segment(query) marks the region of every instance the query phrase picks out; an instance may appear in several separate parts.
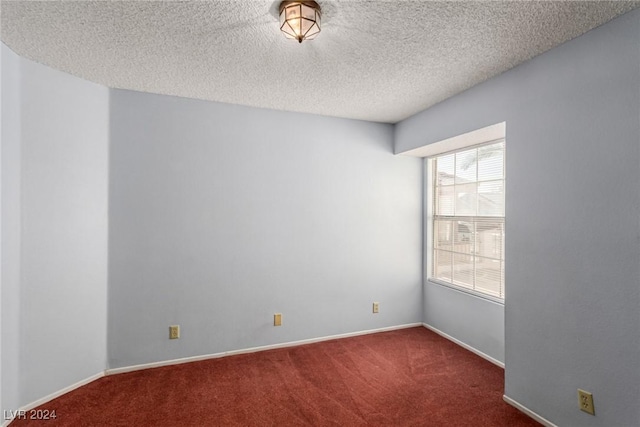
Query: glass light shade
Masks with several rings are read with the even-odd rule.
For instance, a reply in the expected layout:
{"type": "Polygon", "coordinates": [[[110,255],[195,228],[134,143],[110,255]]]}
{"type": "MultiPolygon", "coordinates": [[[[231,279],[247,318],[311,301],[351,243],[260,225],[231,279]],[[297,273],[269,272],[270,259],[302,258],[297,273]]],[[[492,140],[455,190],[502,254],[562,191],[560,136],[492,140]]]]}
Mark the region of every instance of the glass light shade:
{"type": "Polygon", "coordinates": [[[321,14],[319,5],[314,1],[283,1],[280,5],[280,28],[286,38],[295,39],[300,43],[304,40],[311,40],[315,38],[320,31],[321,14]]]}

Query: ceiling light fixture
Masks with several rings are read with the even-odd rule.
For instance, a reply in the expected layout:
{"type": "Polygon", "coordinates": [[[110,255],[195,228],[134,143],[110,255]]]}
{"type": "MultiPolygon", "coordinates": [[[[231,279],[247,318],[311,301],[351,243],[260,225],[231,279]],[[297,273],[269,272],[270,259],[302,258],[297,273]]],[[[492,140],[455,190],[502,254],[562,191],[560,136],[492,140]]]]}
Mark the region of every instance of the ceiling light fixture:
{"type": "Polygon", "coordinates": [[[279,7],[280,24],[280,28],[287,38],[296,39],[300,44],[304,40],[313,40],[320,31],[321,11],[319,4],[315,1],[282,1],[279,7]]]}

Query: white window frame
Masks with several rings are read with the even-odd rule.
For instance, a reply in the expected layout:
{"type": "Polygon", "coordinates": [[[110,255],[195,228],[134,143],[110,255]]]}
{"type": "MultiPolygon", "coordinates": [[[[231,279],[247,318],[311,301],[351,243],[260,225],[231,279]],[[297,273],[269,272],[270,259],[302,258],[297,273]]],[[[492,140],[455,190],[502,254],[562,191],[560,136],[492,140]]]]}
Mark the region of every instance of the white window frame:
{"type": "MultiPolygon", "coordinates": [[[[439,156],[462,151],[481,146],[488,145],[504,141],[505,145],[505,169],[506,167],[506,126],[504,122],[446,140],[416,149],[413,153],[402,153],[424,158],[424,174],[423,178],[424,188],[424,213],[423,217],[424,223],[423,227],[424,233],[423,239],[424,255],[424,280],[429,282],[501,304],[505,304],[506,290],[502,290],[505,298],[497,297],[483,292],[439,280],[432,277],[433,267],[433,225],[434,205],[433,159],[439,156]]],[[[504,221],[506,226],[506,211],[504,221]]],[[[506,187],[505,189],[505,201],[506,199],[506,187]]],[[[506,184],[506,174],[504,178],[506,184]]]]}

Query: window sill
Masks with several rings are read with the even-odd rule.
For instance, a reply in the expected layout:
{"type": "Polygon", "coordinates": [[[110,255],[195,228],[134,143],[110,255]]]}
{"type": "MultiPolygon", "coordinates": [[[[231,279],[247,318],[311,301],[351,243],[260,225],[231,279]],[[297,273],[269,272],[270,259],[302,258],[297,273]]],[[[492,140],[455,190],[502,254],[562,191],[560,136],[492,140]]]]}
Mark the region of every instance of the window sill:
{"type": "Polygon", "coordinates": [[[505,304],[505,299],[500,298],[478,292],[471,289],[466,288],[452,284],[443,282],[435,279],[429,278],[425,278],[424,284],[428,284],[427,283],[443,287],[456,291],[478,298],[482,299],[504,306],[505,304]]]}

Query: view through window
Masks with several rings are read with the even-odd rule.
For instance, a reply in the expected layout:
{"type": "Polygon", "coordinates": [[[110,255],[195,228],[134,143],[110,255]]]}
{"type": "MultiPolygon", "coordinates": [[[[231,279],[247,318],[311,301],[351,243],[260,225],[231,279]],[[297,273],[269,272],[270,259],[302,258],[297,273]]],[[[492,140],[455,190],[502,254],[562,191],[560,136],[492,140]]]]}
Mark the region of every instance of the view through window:
{"type": "Polygon", "coordinates": [[[430,279],[438,282],[463,288],[502,300],[505,293],[504,279],[505,203],[505,143],[503,139],[494,142],[454,152],[445,153],[430,159],[430,170],[432,174],[432,199],[431,227],[433,235],[430,279]]]}

